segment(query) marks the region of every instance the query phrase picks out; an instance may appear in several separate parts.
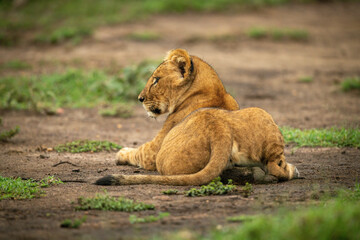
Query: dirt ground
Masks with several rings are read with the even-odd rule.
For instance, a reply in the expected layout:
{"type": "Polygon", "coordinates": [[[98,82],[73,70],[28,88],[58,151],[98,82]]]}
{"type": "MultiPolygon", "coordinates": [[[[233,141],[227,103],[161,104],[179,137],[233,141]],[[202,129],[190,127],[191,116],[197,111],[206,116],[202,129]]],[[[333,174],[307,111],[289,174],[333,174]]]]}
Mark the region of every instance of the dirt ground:
{"type": "MultiPolygon", "coordinates": [[[[192,198],[183,195],[165,196],[161,192],[168,189],[188,190],[192,187],[181,187],[150,185],[142,186],[117,186],[107,187],[92,185],[97,178],[114,173],[139,174],[148,171],[129,166],[114,166],[115,153],[90,153],[76,154],[39,151],[40,147],[53,147],[59,144],[78,139],[93,139],[113,141],[123,146],[136,147],[152,139],[161,127],[164,119],[155,120],[147,118],[142,106],[137,105],[134,116],[128,119],[100,117],[95,109],[65,109],[64,115],[46,116],[26,111],[0,111],[5,127],[19,125],[22,131],[9,142],[0,144],[0,175],[39,179],[51,175],[57,176],[67,183],[46,188],[46,196],[30,200],[0,200],[0,239],[123,239],[149,236],[169,231],[189,229],[204,234],[214,227],[220,228],[228,224],[225,218],[242,214],[271,213],[284,206],[294,209],[315,201],[322,193],[340,188],[352,187],[359,180],[360,164],[360,150],[355,148],[301,148],[294,151],[290,145],[285,148],[288,162],[295,164],[304,178],[275,184],[254,185],[254,192],[247,199],[237,192],[230,195],[192,198]],[[128,219],[130,212],[75,211],[72,202],[81,196],[90,197],[105,189],[113,196],[123,196],[155,205],[156,210],[136,213],[139,217],[169,211],[170,216],[158,222],[132,225],[128,219]],[[79,218],[85,215],[88,220],[78,229],[60,229],[61,220],[79,218]],[[63,160],[72,163],[53,166],[63,160]]],[[[97,30],[94,37],[76,46],[68,44],[51,47],[34,46],[24,43],[15,48],[0,48],[0,63],[16,59],[30,62],[34,67],[21,74],[47,73],[73,67],[110,69],[128,65],[146,59],[161,59],[169,49],[181,47],[204,59],[216,69],[229,92],[234,95],[241,107],[258,106],[268,111],[279,125],[304,128],[340,126],[360,126],[360,96],[358,92],[343,93],[339,88],[342,78],[360,75],[360,3],[349,4],[294,5],[228,14],[192,14],[154,17],[145,22],[105,27],[97,30]],[[245,36],[217,43],[206,39],[213,36],[242,33],[253,26],[301,29],[309,31],[309,40],[305,42],[252,40],[245,36]],[[129,33],[142,30],[155,31],[161,35],[161,39],[153,42],[136,42],[124,37],[129,33]],[[298,78],[311,75],[314,80],[310,83],[300,83],[298,78]],[[194,38],[203,40],[189,41],[194,38]]],[[[20,73],[7,70],[0,73],[4,76],[20,73]]]]}

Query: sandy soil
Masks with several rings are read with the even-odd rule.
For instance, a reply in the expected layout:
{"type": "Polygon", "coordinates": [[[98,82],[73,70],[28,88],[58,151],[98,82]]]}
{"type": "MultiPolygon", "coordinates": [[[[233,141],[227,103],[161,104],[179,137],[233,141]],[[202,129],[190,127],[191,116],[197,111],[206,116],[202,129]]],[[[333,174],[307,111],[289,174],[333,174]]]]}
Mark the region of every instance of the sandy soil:
{"type": "MultiPolygon", "coordinates": [[[[105,118],[98,115],[96,109],[66,109],[63,115],[47,116],[25,111],[0,111],[5,127],[19,125],[22,131],[8,143],[0,143],[0,172],[2,176],[15,176],[38,179],[51,175],[61,178],[66,184],[46,188],[46,196],[30,200],[1,200],[0,205],[0,239],[60,239],[89,238],[99,239],[145,237],[167,231],[191,229],[204,234],[213,227],[221,227],[227,224],[226,217],[242,214],[271,213],[283,205],[293,209],[316,200],[325,191],[332,191],[341,187],[351,187],[359,180],[360,164],[360,150],[355,148],[301,148],[293,151],[292,146],[285,147],[288,162],[295,164],[304,178],[276,184],[254,185],[254,192],[247,199],[238,192],[225,196],[189,198],[182,195],[166,196],[160,192],[171,188],[183,191],[192,187],[146,186],[124,186],[104,187],[91,184],[99,177],[113,173],[138,174],[147,171],[129,166],[114,166],[115,153],[89,153],[79,154],[44,152],[39,149],[78,139],[95,139],[112,141],[127,147],[138,146],[153,138],[162,125],[163,118],[157,121],[147,118],[142,106],[136,106],[134,115],[131,119],[105,118]],[[157,210],[137,213],[139,217],[166,211],[172,215],[159,222],[131,225],[128,220],[129,212],[75,211],[72,202],[81,196],[93,196],[105,188],[111,196],[122,196],[154,204],[157,210]],[[73,218],[88,215],[86,222],[78,230],[60,228],[60,222],[67,218],[73,218]],[[62,161],[73,163],[53,166],[62,161]]],[[[359,4],[326,4],[320,5],[295,5],[228,14],[192,14],[173,16],[159,16],[142,23],[134,23],[102,28],[95,32],[94,37],[77,46],[69,45],[50,47],[33,46],[25,43],[15,48],[0,48],[0,63],[16,59],[28,61],[35,66],[30,70],[26,70],[21,74],[29,74],[59,71],[70,66],[88,68],[114,69],[146,59],[161,59],[170,48],[184,47],[192,54],[201,57],[215,68],[230,93],[235,96],[241,107],[258,106],[270,112],[278,124],[301,128],[341,126],[358,126],[360,122],[359,92],[343,93],[339,84],[344,77],[360,76],[360,25],[359,4]],[[252,40],[241,34],[252,26],[303,29],[308,30],[310,38],[307,42],[252,40]],[[162,39],[152,42],[135,42],[125,37],[129,32],[149,30],[159,33],[162,39]],[[212,36],[223,36],[229,34],[239,34],[239,39],[216,42],[205,39],[212,36]],[[298,78],[311,75],[315,80],[310,83],[300,83],[298,78]],[[195,38],[203,40],[188,41],[195,38]]],[[[19,74],[8,70],[2,70],[1,76],[19,74]]]]}

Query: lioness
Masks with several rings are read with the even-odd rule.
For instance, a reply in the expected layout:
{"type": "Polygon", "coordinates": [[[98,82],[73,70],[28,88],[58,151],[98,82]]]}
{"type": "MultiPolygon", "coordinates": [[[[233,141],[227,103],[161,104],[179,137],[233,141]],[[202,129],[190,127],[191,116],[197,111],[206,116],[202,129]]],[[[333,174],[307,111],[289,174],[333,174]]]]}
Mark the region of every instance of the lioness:
{"type": "Polygon", "coordinates": [[[145,144],[136,149],[130,148],[122,148],[117,155],[116,164],[131,164],[150,170],[157,170],[161,175],[110,175],[97,180],[96,184],[105,185],[146,184],[187,185],[200,185],[208,183],[224,171],[237,165],[260,164],[270,174],[281,180],[287,180],[300,176],[295,166],[286,163],[284,155],[284,143],[281,133],[269,114],[258,108],[251,108],[240,110],[235,100],[228,94],[213,68],[197,57],[189,55],[185,50],[177,49],[169,52],[164,61],[153,73],[138,98],[150,117],[156,117],[162,114],[169,113],[164,125],[160,132],[152,141],[145,144]]]}

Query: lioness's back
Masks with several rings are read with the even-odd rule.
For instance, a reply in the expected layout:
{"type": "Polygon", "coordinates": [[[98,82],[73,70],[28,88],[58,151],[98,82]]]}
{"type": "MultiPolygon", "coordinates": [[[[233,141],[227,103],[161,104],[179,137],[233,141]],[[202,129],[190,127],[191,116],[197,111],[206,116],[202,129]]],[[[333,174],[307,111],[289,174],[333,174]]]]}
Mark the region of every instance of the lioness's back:
{"type": "MultiPolygon", "coordinates": [[[[203,133],[205,134],[209,128],[219,136],[217,140],[221,142],[220,131],[223,131],[224,127],[228,127],[233,139],[233,146],[237,151],[242,152],[252,159],[258,161],[271,155],[277,155],[282,153],[284,146],[283,137],[278,127],[273,120],[270,114],[262,109],[253,107],[255,108],[247,108],[235,111],[231,111],[213,108],[207,108],[196,111],[185,120],[185,124],[193,123],[192,124],[194,128],[203,128],[203,133]]],[[[179,134],[180,132],[174,134],[179,134]]]]}

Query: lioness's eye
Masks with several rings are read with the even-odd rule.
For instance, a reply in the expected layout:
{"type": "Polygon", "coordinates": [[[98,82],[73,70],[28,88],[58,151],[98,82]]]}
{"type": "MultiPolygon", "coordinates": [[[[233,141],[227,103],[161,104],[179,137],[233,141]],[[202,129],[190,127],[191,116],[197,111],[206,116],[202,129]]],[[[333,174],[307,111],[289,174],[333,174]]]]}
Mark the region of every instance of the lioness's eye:
{"type": "Polygon", "coordinates": [[[153,85],[156,85],[158,82],[160,78],[161,77],[154,77],[153,85]]]}

